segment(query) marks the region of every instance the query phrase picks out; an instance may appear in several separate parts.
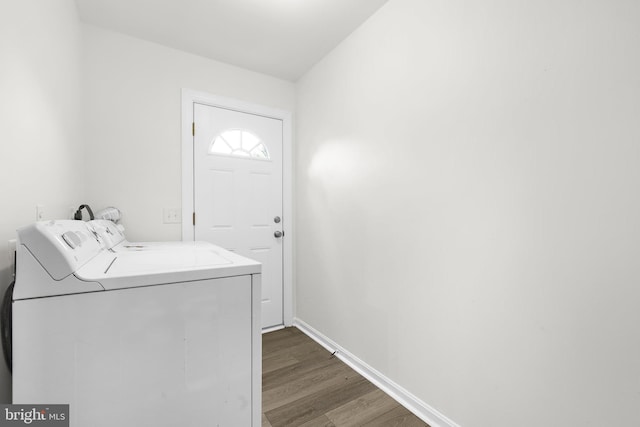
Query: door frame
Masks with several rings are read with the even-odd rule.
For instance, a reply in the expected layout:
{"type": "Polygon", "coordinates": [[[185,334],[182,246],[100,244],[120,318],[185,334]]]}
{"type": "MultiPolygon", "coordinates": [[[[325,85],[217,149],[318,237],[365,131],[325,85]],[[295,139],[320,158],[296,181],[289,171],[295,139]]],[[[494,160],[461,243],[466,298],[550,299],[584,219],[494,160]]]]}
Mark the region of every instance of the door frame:
{"type": "Polygon", "coordinates": [[[293,158],[292,153],[292,115],[290,111],[282,110],[198,91],[182,88],[182,121],[181,126],[182,176],[182,241],[194,241],[194,228],[191,214],[194,208],[194,137],[192,133],[192,124],[194,120],[194,103],[227,109],[282,120],[283,128],[283,157],[282,161],[283,173],[283,186],[282,190],[283,206],[282,226],[285,233],[283,240],[283,320],[284,326],[291,326],[293,322],[293,249],[292,240],[293,220],[292,197],[293,158]]]}

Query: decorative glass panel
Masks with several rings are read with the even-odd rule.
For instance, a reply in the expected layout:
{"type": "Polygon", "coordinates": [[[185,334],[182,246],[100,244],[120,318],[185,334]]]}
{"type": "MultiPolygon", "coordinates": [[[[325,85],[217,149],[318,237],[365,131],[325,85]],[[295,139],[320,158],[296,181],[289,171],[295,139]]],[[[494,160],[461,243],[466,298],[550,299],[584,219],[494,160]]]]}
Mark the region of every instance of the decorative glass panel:
{"type": "Polygon", "coordinates": [[[221,134],[221,136],[234,151],[241,148],[241,130],[232,130],[230,131],[226,131],[221,134]]]}
{"type": "Polygon", "coordinates": [[[232,153],[232,149],[226,142],[222,137],[218,136],[214,141],[213,144],[211,144],[209,152],[211,153],[220,154],[227,154],[227,155],[232,153]]]}
{"type": "Polygon", "coordinates": [[[256,136],[248,132],[243,132],[242,137],[242,148],[245,150],[249,152],[253,150],[260,142],[259,138],[256,136]]]}
{"type": "Polygon", "coordinates": [[[252,157],[267,159],[269,159],[269,155],[265,146],[261,143],[254,148],[251,152],[252,157]]]}
{"type": "Polygon", "coordinates": [[[209,148],[209,153],[235,156],[240,157],[249,157],[259,159],[270,159],[267,147],[256,135],[248,131],[240,129],[231,129],[223,132],[215,137],[209,148]]]}

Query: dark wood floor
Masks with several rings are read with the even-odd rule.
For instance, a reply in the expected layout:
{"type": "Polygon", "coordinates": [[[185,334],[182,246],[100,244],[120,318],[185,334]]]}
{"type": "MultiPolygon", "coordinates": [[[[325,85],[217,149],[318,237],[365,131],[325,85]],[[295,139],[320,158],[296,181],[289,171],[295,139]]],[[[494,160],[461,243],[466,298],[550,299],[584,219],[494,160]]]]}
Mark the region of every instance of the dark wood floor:
{"type": "Polygon", "coordinates": [[[428,426],[426,424],[319,345],[296,328],[287,328],[262,335],[263,347],[263,408],[262,427],[299,426],[311,427],[376,426],[428,426]]]}

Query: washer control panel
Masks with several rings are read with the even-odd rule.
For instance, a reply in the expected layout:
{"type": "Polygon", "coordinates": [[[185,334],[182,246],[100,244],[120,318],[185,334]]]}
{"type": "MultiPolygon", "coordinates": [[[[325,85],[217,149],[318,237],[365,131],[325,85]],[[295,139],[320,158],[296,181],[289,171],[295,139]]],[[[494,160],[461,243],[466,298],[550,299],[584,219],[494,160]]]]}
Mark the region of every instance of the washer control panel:
{"type": "Polygon", "coordinates": [[[98,239],[106,249],[110,249],[125,240],[125,237],[123,232],[116,224],[109,220],[98,219],[87,222],[88,227],[92,230],[98,239]]]}
{"type": "Polygon", "coordinates": [[[25,246],[36,258],[55,280],[59,280],[71,274],[96,256],[103,248],[95,234],[89,227],[86,222],[74,220],[54,220],[37,222],[17,230],[19,244],[25,246]]]}

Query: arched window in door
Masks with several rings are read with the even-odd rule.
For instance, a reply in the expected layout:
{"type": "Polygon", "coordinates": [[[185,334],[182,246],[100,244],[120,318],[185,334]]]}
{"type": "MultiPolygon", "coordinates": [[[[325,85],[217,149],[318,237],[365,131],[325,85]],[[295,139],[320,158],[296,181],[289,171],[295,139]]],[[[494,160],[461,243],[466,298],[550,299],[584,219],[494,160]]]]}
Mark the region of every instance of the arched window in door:
{"type": "Polygon", "coordinates": [[[254,134],[248,131],[241,129],[229,129],[216,136],[209,147],[209,154],[215,154],[267,160],[270,159],[269,153],[265,144],[254,134]]]}

